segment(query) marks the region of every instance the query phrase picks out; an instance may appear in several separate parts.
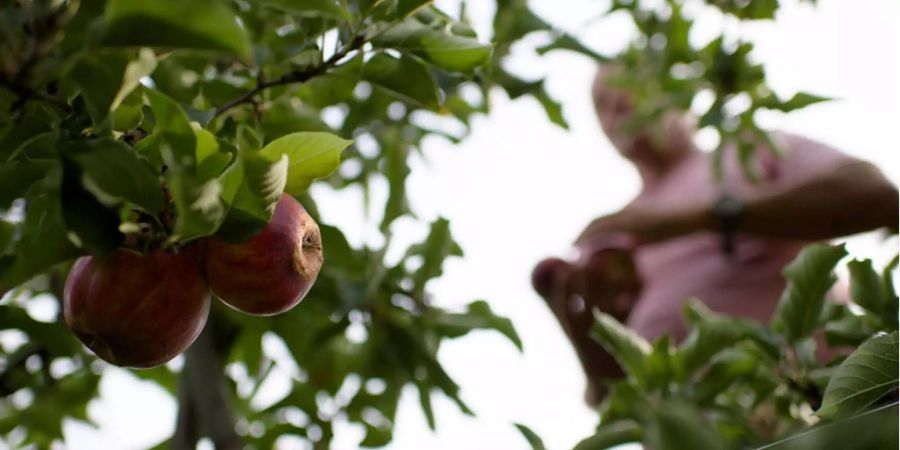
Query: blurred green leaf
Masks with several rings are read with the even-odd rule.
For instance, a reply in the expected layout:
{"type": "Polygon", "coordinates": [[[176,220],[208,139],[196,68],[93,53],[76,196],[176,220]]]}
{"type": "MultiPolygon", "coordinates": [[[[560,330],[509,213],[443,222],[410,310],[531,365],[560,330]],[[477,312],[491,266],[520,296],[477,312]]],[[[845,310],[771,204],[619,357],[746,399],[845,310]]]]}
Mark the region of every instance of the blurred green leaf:
{"type": "Polygon", "coordinates": [[[75,64],[69,73],[69,79],[79,86],[91,116],[95,124],[100,124],[109,114],[112,109],[118,93],[123,83],[126,67],[129,63],[127,55],[121,52],[105,52],[97,55],[88,54],[75,64]]]}
{"type": "Polygon", "coordinates": [[[530,445],[532,450],[547,450],[541,438],[533,431],[528,427],[522,424],[516,423],[514,424],[516,427],[530,445]]]}
{"type": "Polygon", "coordinates": [[[107,208],[96,199],[82,184],[82,171],[80,167],[64,158],[62,183],[60,191],[60,198],[62,209],[62,215],[67,231],[68,238],[80,248],[94,255],[103,256],[115,251],[124,240],[124,236],[119,230],[119,217],[118,212],[107,208]]]}
{"type": "Polygon", "coordinates": [[[864,343],[842,362],[833,375],[826,389],[821,408],[816,412],[819,416],[836,419],[850,416],[859,412],[887,393],[898,388],[900,366],[898,340],[898,331],[888,334],[878,334],[864,343]]]}
{"type": "Polygon", "coordinates": [[[772,319],[771,326],[776,331],[782,332],[787,340],[792,343],[810,335],[818,326],[824,303],[826,294],[837,279],[832,272],[839,261],[847,254],[843,245],[833,246],[821,244],[814,244],[805,247],[783,272],[788,284],[781,298],[772,319]]]}
{"type": "Polygon", "coordinates": [[[100,201],[110,205],[124,200],[132,203],[152,214],[157,214],[162,210],[165,200],[160,184],[159,178],[145,162],[141,161],[126,144],[107,138],[74,141],[67,147],[65,155],[77,164],[82,173],[81,180],[85,188],[95,195],[100,201]]]}
{"type": "Polygon", "coordinates": [[[7,210],[15,199],[24,197],[33,184],[45,177],[50,170],[54,167],[53,163],[38,161],[14,161],[0,164],[0,210],[7,210]]]}
{"type": "Polygon", "coordinates": [[[218,0],[197,0],[186,2],[175,0],[158,0],[151,2],[138,2],[127,0],[110,0],[107,4],[105,16],[109,24],[103,42],[107,46],[148,47],[203,49],[230,52],[245,58],[249,57],[251,45],[244,29],[239,25],[233,12],[225,3],[218,0]]]}
{"type": "Polygon", "coordinates": [[[646,340],[608,314],[596,310],[593,311],[595,322],[591,329],[591,337],[603,345],[620,364],[627,374],[640,378],[645,374],[645,362],[651,351],[651,346],[646,340]]]}
{"type": "Polygon", "coordinates": [[[897,328],[898,298],[888,290],[886,284],[872,266],[871,259],[849,261],[847,266],[850,274],[850,281],[851,295],[855,303],[881,318],[887,324],[895,329],[897,328]]]}
{"type": "Polygon", "coordinates": [[[624,444],[641,441],[643,433],[641,425],[631,420],[621,420],[608,423],[604,423],[600,425],[594,435],[581,441],[575,446],[573,450],[603,450],[624,444]]]}
{"type": "Polygon", "coordinates": [[[283,190],[293,196],[299,196],[304,194],[314,180],[328,176],[338,168],[341,158],[341,152],[349,146],[352,142],[327,133],[317,132],[298,132],[281,137],[267,144],[259,154],[268,158],[279,158],[285,154],[288,159],[287,180],[283,190]]]}
{"type": "Polygon", "coordinates": [[[449,220],[440,218],[431,224],[429,234],[424,242],[410,247],[407,253],[407,257],[415,255],[423,257],[423,264],[413,273],[414,291],[419,293],[424,292],[427,281],[440,276],[443,272],[443,263],[448,256],[462,256],[462,250],[454,240],[450,232],[449,220]]]}
{"type": "Polygon", "coordinates": [[[293,14],[297,14],[302,16],[319,17],[323,16],[338,19],[351,19],[350,13],[336,0],[304,0],[300,1],[288,0],[251,0],[251,1],[279,9],[293,14]]]}
{"type": "Polygon", "coordinates": [[[488,303],[482,300],[478,300],[469,304],[466,313],[452,313],[438,312],[434,320],[439,332],[449,337],[456,337],[461,336],[474,329],[493,329],[504,335],[516,346],[519,351],[523,351],[522,342],[515,329],[511,320],[494,314],[488,303]]]}
{"type": "Polygon", "coordinates": [[[409,57],[396,58],[384,53],[378,53],[366,62],[362,75],[364,79],[396,96],[404,101],[430,109],[437,109],[439,102],[437,88],[431,75],[421,63],[409,57]]]}
{"type": "Polygon", "coordinates": [[[725,441],[714,431],[703,417],[700,411],[686,402],[674,400],[669,400],[652,412],[652,418],[645,428],[644,433],[644,445],[657,450],[672,450],[699,449],[712,450],[729,448],[725,441]]]}

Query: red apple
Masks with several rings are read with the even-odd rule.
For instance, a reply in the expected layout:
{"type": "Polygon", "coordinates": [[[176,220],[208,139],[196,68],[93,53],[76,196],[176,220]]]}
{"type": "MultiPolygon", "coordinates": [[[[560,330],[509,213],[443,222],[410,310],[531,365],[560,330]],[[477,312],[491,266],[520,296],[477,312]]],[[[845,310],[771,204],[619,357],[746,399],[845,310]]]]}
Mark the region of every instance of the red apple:
{"type": "Polygon", "coordinates": [[[611,235],[578,246],[579,255],[573,266],[573,273],[570,287],[574,293],[583,297],[588,305],[599,308],[617,317],[626,317],[641,288],[641,280],[633,258],[635,243],[628,235],[611,235]]]}
{"type": "Polygon", "coordinates": [[[545,298],[551,298],[558,287],[564,286],[571,270],[571,267],[569,263],[559,258],[547,258],[538,263],[533,270],[531,277],[532,286],[538,294],[545,298]]]}
{"type": "Polygon", "coordinates": [[[313,285],[323,262],[322,242],[318,226],[298,201],[284,193],[276,206],[270,222],[261,232],[243,243],[231,244],[214,237],[208,241],[205,265],[207,278],[213,292],[226,304],[245,313],[257,315],[272,315],[286,311],[301,301],[313,285]]]}
{"type": "Polygon", "coordinates": [[[89,256],[81,257],[74,264],[67,278],[64,295],[64,318],[69,328],[85,345],[101,358],[113,364],[124,367],[147,368],[165,363],[184,351],[198,336],[205,325],[210,307],[209,290],[196,263],[186,252],[178,253],[158,251],[146,256],[119,250],[104,259],[89,256]]]}

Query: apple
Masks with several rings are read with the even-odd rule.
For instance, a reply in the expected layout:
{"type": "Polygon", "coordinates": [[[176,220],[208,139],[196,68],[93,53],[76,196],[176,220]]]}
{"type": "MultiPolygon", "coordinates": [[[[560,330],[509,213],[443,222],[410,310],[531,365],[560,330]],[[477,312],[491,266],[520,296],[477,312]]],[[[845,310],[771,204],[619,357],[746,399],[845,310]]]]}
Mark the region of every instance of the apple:
{"type": "Polygon", "coordinates": [[[207,279],[214,294],[230,306],[242,312],[255,315],[272,315],[286,311],[300,302],[315,282],[323,261],[323,251],[319,227],[299,202],[289,195],[283,194],[277,204],[270,222],[261,232],[243,243],[229,243],[217,238],[211,238],[206,243],[205,271],[207,279]]]}
{"type": "Polygon", "coordinates": [[[186,252],[177,253],[159,250],[146,255],[119,250],[102,259],[89,255],[77,259],[68,276],[65,287],[63,308],[65,322],[75,335],[92,351],[105,361],[121,367],[148,368],[165,363],[184,351],[198,337],[206,322],[210,306],[209,289],[194,259],[186,252]]]}
{"type": "Polygon", "coordinates": [[[559,258],[552,257],[543,260],[536,265],[532,272],[531,279],[532,285],[535,291],[544,298],[551,298],[561,283],[565,284],[571,270],[571,265],[566,261],[559,258]]]}
{"type": "Polygon", "coordinates": [[[574,293],[583,297],[588,306],[597,307],[619,318],[626,317],[641,288],[642,284],[638,270],[633,258],[633,253],[636,246],[635,241],[627,235],[611,235],[578,245],[578,256],[573,264],[573,271],[570,288],[574,293]]]}

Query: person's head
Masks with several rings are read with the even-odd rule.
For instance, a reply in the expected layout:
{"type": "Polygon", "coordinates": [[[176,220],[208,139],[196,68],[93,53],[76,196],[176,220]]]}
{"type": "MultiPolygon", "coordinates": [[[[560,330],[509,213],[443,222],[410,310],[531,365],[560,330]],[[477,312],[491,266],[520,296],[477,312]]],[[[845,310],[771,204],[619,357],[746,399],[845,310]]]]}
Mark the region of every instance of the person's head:
{"type": "Polygon", "coordinates": [[[667,166],[694,150],[693,141],[696,126],[692,117],[682,111],[668,111],[659,122],[646,125],[637,129],[629,129],[628,124],[635,114],[632,96],[626,89],[615,86],[615,79],[623,75],[621,65],[607,64],[599,68],[593,82],[592,95],[597,116],[605,134],[624,157],[638,164],[667,166]]]}

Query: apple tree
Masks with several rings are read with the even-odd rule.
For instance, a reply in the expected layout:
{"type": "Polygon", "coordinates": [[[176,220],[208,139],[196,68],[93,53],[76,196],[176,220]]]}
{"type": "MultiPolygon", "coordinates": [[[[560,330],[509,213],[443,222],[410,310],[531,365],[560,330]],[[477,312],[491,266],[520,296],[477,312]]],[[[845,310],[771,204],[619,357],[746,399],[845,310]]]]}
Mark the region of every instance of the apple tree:
{"type": "MultiPolygon", "coordinates": [[[[500,65],[510,46],[527,32],[500,1],[491,45],[467,24],[465,11],[443,12],[424,0],[218,0],[137,2],[128,0],[37,0],[0,3],[0,306],[0,327],[4,337],[0,359],[0,433],[10,445],[46,447],[61,441],[64,418],[91,422],[86,410],[109,363],[146,367],[133,373],[164,388],[179,402],[175,434],[160,447],[193,449],[200,438],[209,437],[218,448],[271,448],[276,439],[291,437],[328,449],[336,419],[364,426],[363,446],[382,446],[390,441],[400,393],[406,385],[417,388],[424,416],[433,428],[432,395],[451,397],[463,413],[472,414],[436,355],[441,342],[478,329],[493,329],[522,346],[510,321],[493,313],[487,302],[477,299],[461,312],[435,307],[427,284],[441,275],[444,260],[463,255],[444,217],[430,223],[425,239],[400,250],[400,260],[386,260],[397,218],[416,218],[406,199],[406,178],[425,137],[461,140],[464,134],[449,134],[434,124],[452,120],[464,130],[473,115],[488,112],[490,91],[497,85],[513,97],[532,96],[545,106],[552,120],[563,124],[559,106],[548,97],[540,81],[525,81],[505,72],[500,65]],[[224,286],[232,278],[249,278],[266,289],[283,287],[287,280],[253,268],[224,246],[252,246],[279,223],[289,227],[298,220],[311,220],[322,264],[305,282],[314,284],[297,307],[255,310],[234,299],[224,286]],[[377,183],[388,185],[379,225],[383,243],[351,245],[340,228],[321,221],[320,210],[329,209],[308,192],[314,182],[334,190],[359,189],[367,195],[377,183]],[[287,396],[263,408],[250,402],[278,363],[262,346],[262,340],[279,341],[289,352],[293,387],[287,396]],[[278,219],[282,201],[299,202],[305,212],[278,219]],[[208,296],[207,283],[237,310],[208,296]],[[37,304],[56,311],[50,318],[33,313],[37,304]],[[169,360],[191,343],[183,357],[169,360]]],[[[278,259],[276,251],[298,243],[278,240],[252,260],[278,259]]]]}

